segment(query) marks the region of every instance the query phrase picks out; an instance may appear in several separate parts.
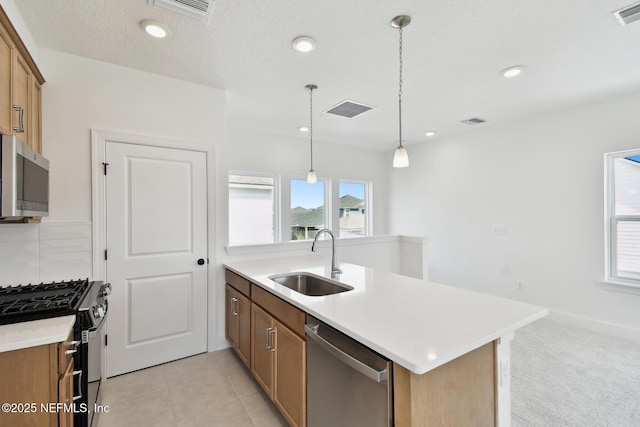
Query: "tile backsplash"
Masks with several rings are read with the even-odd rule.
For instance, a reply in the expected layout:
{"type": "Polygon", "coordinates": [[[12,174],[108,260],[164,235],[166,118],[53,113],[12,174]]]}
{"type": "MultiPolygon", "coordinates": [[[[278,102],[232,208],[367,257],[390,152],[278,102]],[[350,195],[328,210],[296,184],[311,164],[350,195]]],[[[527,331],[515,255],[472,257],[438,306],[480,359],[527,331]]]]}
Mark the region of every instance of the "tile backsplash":
{"type": "Polygon", "coordinates": [[[44,222],[40,224],[0,224],[0,286],[83,278],[92,276],[92,257],[91,222],[44,222]]]}

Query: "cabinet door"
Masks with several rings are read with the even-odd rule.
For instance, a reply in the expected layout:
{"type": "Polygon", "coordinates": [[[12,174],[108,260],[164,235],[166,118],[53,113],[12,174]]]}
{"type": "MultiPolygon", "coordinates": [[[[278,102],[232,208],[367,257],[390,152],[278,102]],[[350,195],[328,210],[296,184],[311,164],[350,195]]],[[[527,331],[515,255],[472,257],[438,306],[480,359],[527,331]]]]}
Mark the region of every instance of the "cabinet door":
{"type": "Polygon", "coordinates": [[[42,153],[42,116],[41,111],[42,107],[41,96],[41,86],[32,74],[30,78],[31,82],[31,89],[29,111],[28,118],[29,116],[29,140],[28,144],[32,149],[38,153],[42,153]]]}
{"type": "Polygon", "coordinates": [[[278,321],[274,321],[276,331],[275,336],[275,360],[274,402],[291,426],[304,426],[306,422],[306,342],[300,337],[278,321]]]}
{"type": "Polygon", "coordinates": [[[232,347],[247,367],[250,367],[251,353],[251,301],[237,290],[228,284],[226,286],[226,337],[232,347]]]}
{"type": "MultiPolygon", "coordinates": [[[[71,359],[59,381],[58,402],[62,403],[70,407],[73,402],[73,359],[71,359]]],[[[59,418],[59,427],[73,427],[73,411],[60,410],[58,414],[59,418]]]]}
{"type": "Polygon", "coordinates": [[[11,87],[12,77],[13,45],[8,35],[0,24],[0,133],[7,134],[12,134],[12,118],[13,114],[12,101],[12,85],[11,87]]]}
{"type": "Polygon", "coordinates": [[[272,346],[274,331],[272,317],[258,306],[252,303],[251,308],[251,371],[256,379],[261,385],[269,397],[273,398],[273,364],[275,348],[272,346]]]}
{"type": "Polygon", "coordinates": [[[226,319],[226,328],[225,330],[226,338],[234,349],[237,349],[238,335],[238,318],[235,312],[237,294],[236,290],[227,284],[225,293],[226,309],[225,307],[226,319]]]}
{"type": "Polygon", "coordinates": [[[16,52],[13,70],[14,71],[13,88],[13,105],[20,107],[21,111],[13,111],[13,128],[22,128],[23,132],[15,131],[14,134],[26,144],[29,144],[29,117],[30,107],[29,103],[30,93],[30,76],[31,72],[28,65],[21,55],[16,52]]]}
{"type": "Polygon", "coordinates": [[[238,318],[236,350],[238,355],[248,368],[252,367],[251,366],[251,301],[241,293],[237,292],[238,301],[236,305],[237,317],[238,318]]]}

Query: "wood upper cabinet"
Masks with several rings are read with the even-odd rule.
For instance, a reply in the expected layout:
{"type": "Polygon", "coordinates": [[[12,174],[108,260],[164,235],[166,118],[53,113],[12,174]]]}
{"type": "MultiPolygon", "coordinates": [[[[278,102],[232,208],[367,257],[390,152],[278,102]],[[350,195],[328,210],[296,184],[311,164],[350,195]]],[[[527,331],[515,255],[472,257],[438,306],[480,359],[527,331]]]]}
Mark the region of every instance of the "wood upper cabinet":
{"type": "Polygon", "coordinates": [[[13,54],[14,50],[13,43],[7,31],[0,24],[0,133],[5,134],[13,134],[12,125],[13,110],[12,105],[12,74],[13,54]]]}
{"type": "Polygon", "coordinates": [[[13,70],[13,104],[12,127],[16,136],[26,144],[31,146],[29,136],[29,121],[31,114],[30,91],[31,93],[31,70],[22,56],[16,52],[13,70]]]}
{"type": "Polygon", "coordinates": [[[0,133],[15,135],[37,152],[41,153],[42,144],[41,125],[42,116],[41,109],[41,87],[44,82],[43,77],[21,39],[2,8],[0,6],[0,133]]]}
{"type": "Polygon", "coordinates": [[[232,347],[247,367],[250,367],[251,347],[251,300],[227,283],[226,288],[226,337],[232,347]]]}

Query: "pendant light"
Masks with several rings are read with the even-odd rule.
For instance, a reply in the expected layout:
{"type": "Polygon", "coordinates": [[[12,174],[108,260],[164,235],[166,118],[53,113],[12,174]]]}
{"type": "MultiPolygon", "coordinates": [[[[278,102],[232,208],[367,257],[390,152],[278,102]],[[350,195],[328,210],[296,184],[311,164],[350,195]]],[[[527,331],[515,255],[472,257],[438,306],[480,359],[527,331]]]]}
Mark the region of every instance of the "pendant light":
{"type": "Polygon", "coordinates": [[[409,167],[409,163],[408,154],[402,143],[402,86],[403,82],[402,77],[402,72],[403,58],[402,56],[403,40],[402,34],[403,28],[409,25],[411,21],[411,17],[406,15],[398,15],[391,22],[391,26],[399,29],[399,84],[398,101],[399,123],[399,144],[395,151],[393,161],[393,168],[409,167]]]}
{"type": "Polygon", "coordinates": [[[305,86],[305,89],[309,91],[310,95],[310,121],[309,125],[310,145],[310,169],[307,176],[307,183],[317,183],[317,177],[315,172],[313,168],[313,91],[319,87],[314,84],[309,84],[305,86]]]}

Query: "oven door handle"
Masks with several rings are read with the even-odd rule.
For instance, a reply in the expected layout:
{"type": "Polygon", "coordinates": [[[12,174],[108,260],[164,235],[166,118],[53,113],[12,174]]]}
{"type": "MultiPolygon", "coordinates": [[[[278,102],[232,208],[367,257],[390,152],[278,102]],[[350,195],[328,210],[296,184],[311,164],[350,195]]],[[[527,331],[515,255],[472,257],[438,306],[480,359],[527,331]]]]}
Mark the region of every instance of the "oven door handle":
{"type": "Polygon", "coordinates": [[[82,377],[83,371],[81,370],[77,370],[72,372],[74,377],[78,376],[78,380],[76,385],[78,386],[77,389],[79,393],[77,396],[73,395],[73,401],[77,400],[82,399],[82,377]]]}

